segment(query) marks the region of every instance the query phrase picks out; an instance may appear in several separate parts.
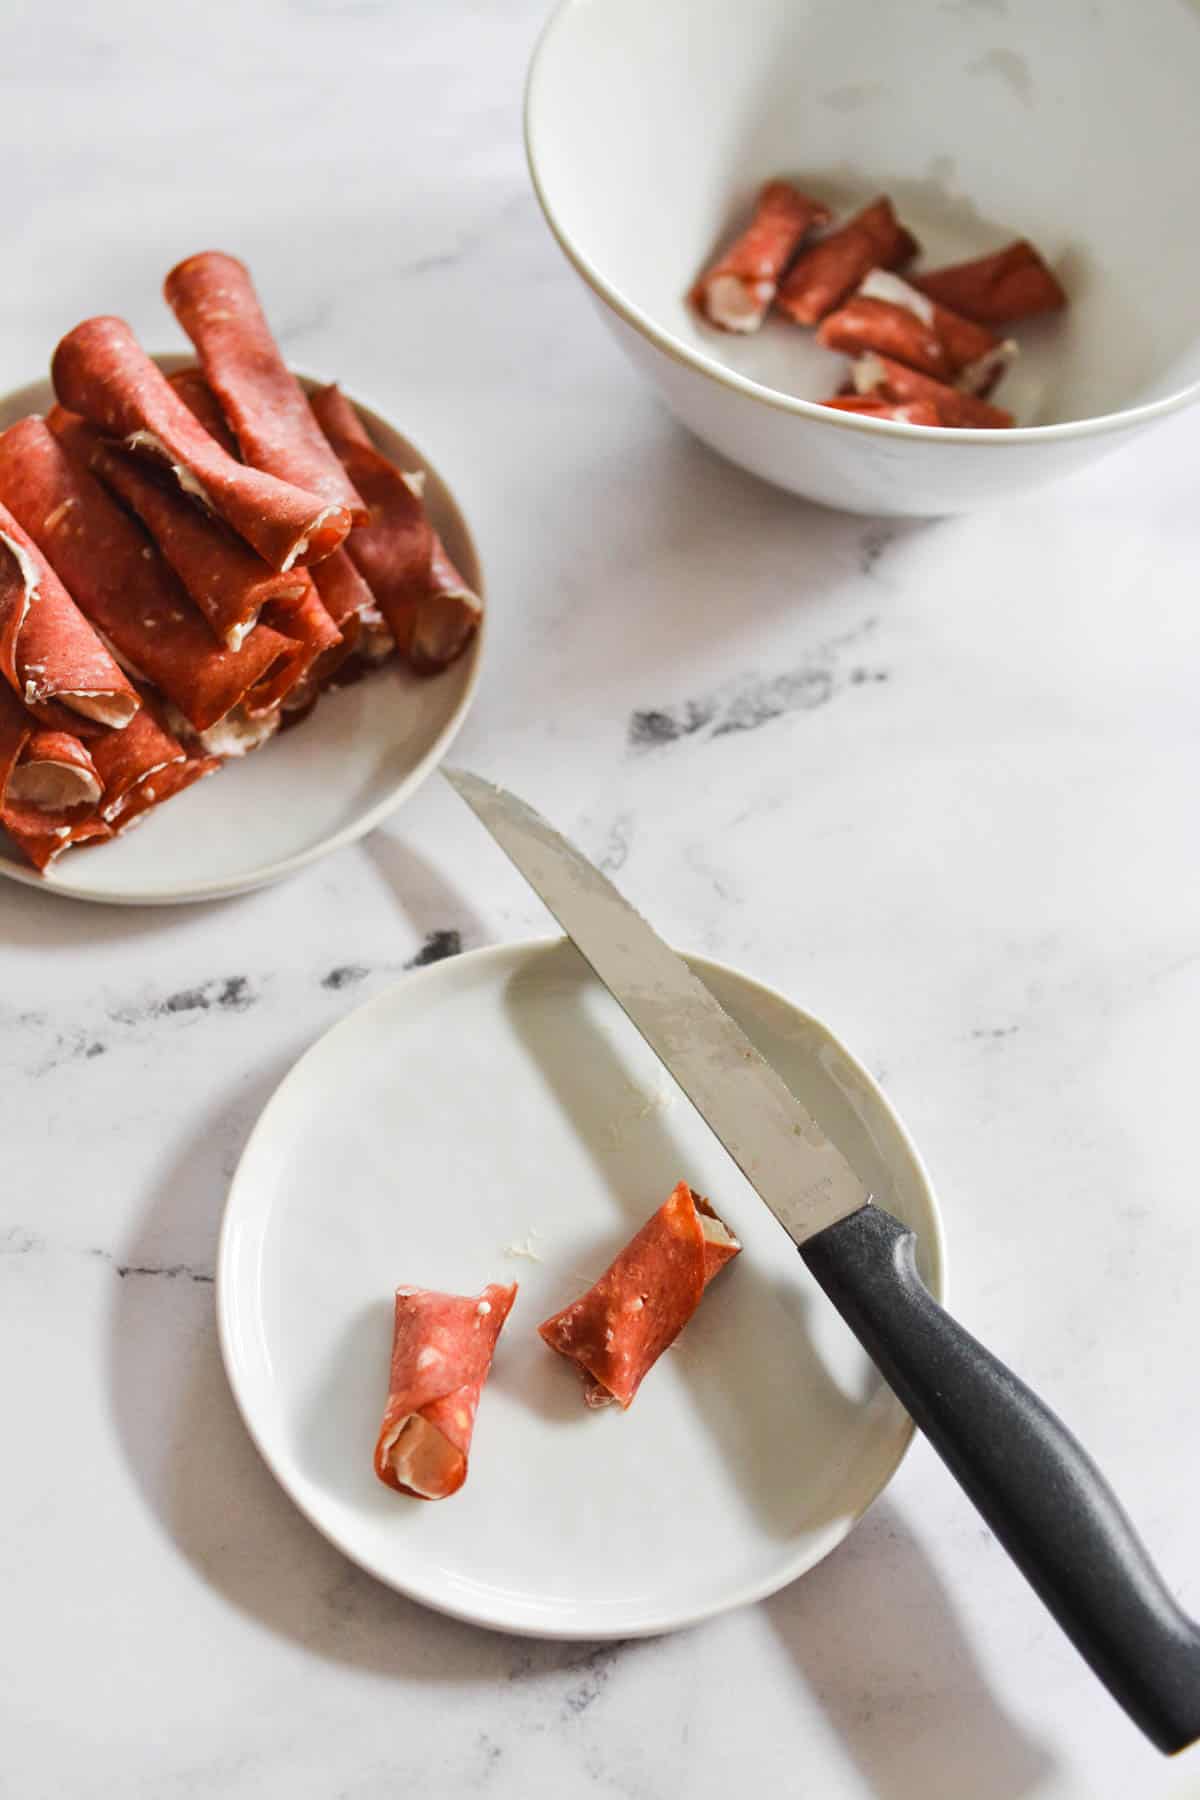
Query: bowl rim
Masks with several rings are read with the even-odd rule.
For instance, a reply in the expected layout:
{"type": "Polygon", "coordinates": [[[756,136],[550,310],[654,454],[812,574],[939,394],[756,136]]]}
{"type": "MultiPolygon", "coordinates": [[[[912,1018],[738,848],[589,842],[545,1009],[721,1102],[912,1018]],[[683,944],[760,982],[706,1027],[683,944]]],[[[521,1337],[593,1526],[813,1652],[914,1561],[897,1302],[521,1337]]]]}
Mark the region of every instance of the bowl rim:
{"type": "Polygon", "coordinates": [[[842,430],[946,442],[1019,446],[1033,442],[1048,442],[1106,435],[1168,416],[1200,397],[1200,378],[1157,400],[1081,419],[1004,428],[926,426],[853,414],[785,393],[732,370],[704,350],[693,347],[662,326],[607,279],[577,245],[551,203],[538,166],[536,113],[549,45],[574,14],[590,6],[593,0],[558,0],[535,42],[527,73],[523,107],[523,134],[526,159],[532,185],[544,217],[561,250],[587,285],[617,316],[669,359],[720,386],[756,402],[842,430]]]}

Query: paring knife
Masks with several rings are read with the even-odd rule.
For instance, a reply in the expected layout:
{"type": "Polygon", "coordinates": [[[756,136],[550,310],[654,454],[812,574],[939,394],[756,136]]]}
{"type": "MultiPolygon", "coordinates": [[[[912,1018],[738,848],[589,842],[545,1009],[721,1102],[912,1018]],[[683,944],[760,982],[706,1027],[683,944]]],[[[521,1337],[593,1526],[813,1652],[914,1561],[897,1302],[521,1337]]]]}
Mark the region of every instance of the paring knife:
{"type": "Polygon", "coordinates": [[[442,770],[561,925],[800,1250],[806,1264],[1005,1548],[1110,1692],[1159,1749],[1172,1754],[1200,1739],[1200,1629],[1177,1605],[1104,1477],[1058,1417],[935,1302],[917,1275],[914,1233],[877,1205],[844,1157],[704,985],[595,867],[523,800],[463,770],[442,770]]]}

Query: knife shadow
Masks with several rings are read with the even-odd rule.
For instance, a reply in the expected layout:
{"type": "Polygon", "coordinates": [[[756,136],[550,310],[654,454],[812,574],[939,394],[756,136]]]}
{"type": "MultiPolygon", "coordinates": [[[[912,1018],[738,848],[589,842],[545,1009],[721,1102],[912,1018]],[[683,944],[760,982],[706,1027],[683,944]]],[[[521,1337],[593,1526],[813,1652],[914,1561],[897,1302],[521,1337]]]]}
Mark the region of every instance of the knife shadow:
{"type": "Polygon", "coordinates": [[[987,1680],[957,1608],[932,1561],[893,1501],[884,1497],[854,1535],[799,1582],[764,1601],[764,1612],[802,1677],[859,1768],[865,1790],[880,1800],[932,1800],[933,1796],[970,1796],[970,1800],[1012,1800],[1044,1789],[1057,1760],[1049,1748],[1008,1712],[987,1680]]]}
{"type": "MultiPolygon", "coordinates": [[[[880,1432],[900,1450],[906,1431],[896,1425],[883,1381],[871,1371],[859,1392],[847,1392],[834,1377],[822,1349],[829,1332],[845,1330],[823,1307],[815,1311],[808,1277],[797,1257],[795,1280],[780,1280],[750,1250],[726,1269],[668,1354],[706,1433],[730,1466],[736,1490],[759,1528],[780,1539],[824,1532],[847,1514],[847,1463],[859,1456],[878,1459],[880,1432]],[[835,1447],[836,1459],[825,1465],[813,1445],[835,1447]]],[[[626,1224],[575,1255],[580,1267],[597,1275],[680,1179],[687,1179],[692,1157],[665,1117],[657,1113],[638,1118],[637,1159],[612,1157],[606,1146],[602,1123],[629,1108],[629,1067],[587,1015],[583,996],[593,980],[580,959],[577,973],[565,962],[561,979],[540,958],[512,975],[504,999],[514,1037],[541,1072],[550,1096],[565,1114],[626,1217],[626,1224]],[[564,1040],[577,1052],[564,1056],[564,1040]]],[[[577,1371],[564,1360],[557,1378],[581,1414],[577,1371]]],[[[568,1304],[586,1284],[567,1278],[559,1304],[568,1304]]]]}

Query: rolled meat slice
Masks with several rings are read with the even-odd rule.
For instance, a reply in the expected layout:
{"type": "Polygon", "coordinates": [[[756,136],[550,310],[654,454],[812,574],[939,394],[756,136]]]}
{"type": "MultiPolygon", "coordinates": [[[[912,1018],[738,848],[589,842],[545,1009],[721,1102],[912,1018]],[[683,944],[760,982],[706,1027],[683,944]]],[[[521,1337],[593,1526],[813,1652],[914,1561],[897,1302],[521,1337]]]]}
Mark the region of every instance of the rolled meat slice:
{"type": "Polygon", "coordinates": [[[6,506],[0,504],[0,672],[13,690],[43,723],[54,728],[86,731],[92,725],[120,729],[132,718],[140,703],[136,693],[31,536],[6,506]]]}
{"type": "Polygon", "coordinates": [[[919,248],[915,239],[897,220],[890,199],[883,195],[855,215],[846,225],[828,234],[802,252],[780,284],[774,304],[796,324],[813,325],[835,308],[874,267],[895,268],[910,259],[919,248]]]}
{"type": "Polygon", "coordinates": [[[235,460],[206,432],[154,362],[145,354],[125,321],[103,316],[84,321],[60,341],[52,359],[51,374],[57,398],[64,408],[80,414],[101,432],[164,466],[186,494],[222,519],[278,572],[317,561],[342,543],[352,523],[349,509],[235,460]]]}
{"type": "Polygon", "coordinates": [[[482,613],[481,602],[453,565],[426,512],[423,497],[423,472],[405,472],[375,447],[349,399],[334,385],[317,390],[309,399],[318,422],[370,507],[371,523],[354,529],[346,551],[368,584],[402,655],[420,673],[436,673],[460,655],[477,629],[482,613]]]}
{"type": "Polygon", "coordinates": [[[123,732],[109,734],[94,747],[95,765],[102,784],[99,814],[108,824],[114,824],[126,814],[141,786],[171,767],[186,762],[186,752],[178,741],[165,727],[156,700],[143,690],[141,711],[123,732]]]}
{"type": "Polygon", "coordinates": [[[953,372],[941,340],[931,326],[907,307],[866,295],[861,289],[822,320],[816,331],[817,341],[825,348],[853,355],[869,350],[880,351],[938,378],[949,378],[953,372]]]}
{"type": "Polygon", "coordinates": [[[208,623],[217,641],[233,651],[239,650],[270,600],[296,600],[304,594],[310,580],[304,569],[294,568],[286,574],[275,574],[249,546],[218,519],[196,507],[177,487],[168,487],[153,467],[132,453],[109,443],[85,426],[92,443],[90,466],[106,486],[138,517],[208,623]]]}
{"type": "Polygon", "coordinates": [[[144,779],[135,787],[111,825],[113,834],[118,836],[142,822],[151,812],[221,768],[221,759],[199,752],[188,752],[181,761],[175,761],[144,779]]]}
{"type": "Polygon", "coordinates": [[[696,283],[690,295],[692,305],[712,324],[726,331],[748,333],[759,329],[774,298],[780,278],[811,228],[829,223],[829,209],[782,180],[768,182],[759,192],[749,227],[696,283]]]}
{"type": "Polygon", "coordinates": [[[74,820],[61,818],[56,823],[54,815],[40,814],[30,809],[1,808],[0,823],[14,843],[40,873],[45,873],[65,851],[74,847],[111,840],[114,831],[94,812],[74,820]]]}
{"type": "MultiPolygon", "coordinates": [[[[303,593],[293,598],[275,600],[266,610],[265,619],[272,629],[288,639],[293,647],[295,677],[282,698],[284,710],[293,710],[307,707],[317,666],[326,658],[341,653],[342,635],[328,613],[312,578],[308,576],[303,593]]],[[[248,703],[250,714],[270,710],[264,705],[248,703]]]]}
{"type": "Polygon", "coordinates": [[[198,366],[190,366],[170,374],[167,378],[169,384],[203,427],[234,460],[241,460],[238,445],[213,392],[198,366]]]}
{"type": "Polygon", "coordinates": [[[548,1347],[577,1364],[584,1379],[584,1402],[596,1408],[614,1402],[628,1410],[644,1377],[692,1317],[709,1282],[742,1247],[706,1200],[682,1182],[583,1296],[537,1327],[548,1347]]]}
{"type": "MultiPolygon", "coordinates": [[[[307,660],[302,678],[286,694],[288,714],[294,716],[309,710],[319,689],[355,651],[362,635],[356,620],[365,613],[377,613],[372,593],[344,549],[340,547],[312,568],[311,575],[322,605],[340,635],[340,640],[332,639],[301,588],[290,597],[301,602],[301,628],[306,618],[309,629],[300,631],[300,641],[311,642],[316,634],[326,642],[307,660]]],[[[214,394],[200,369],[184,369],[168,379],[201,423],[235,455],[240,453],[214,394]]],[[[303,404],[311,426],[319,434],[327,455],[334,455],[316,424],[306,399],[303,404]]]]}
{"type": "Polygon", "coordinates": [[[852,366],[853,382],[857,393],[896,403],[926,402],[934,406],[942,426],[962,428],[1008,428],[1014,425],[1013,414],[981,398],[935,380],[892,359],[874,352],[868,352],[859,357],[852,366]]]}
{"type": "Polygon", "coordinates": [[[444,1499],[458,1490],[466,1479],[470,1447],[480,1395],[491,1365],[497,1340],[518,1291],[516,1285],[489,1285],[477,1296],[462,1296],[402,1287],[395,1292],[394,1329],[387,1403],[374,1455],[375,1472],[380,1480],[398,1491],[426,1500],[444,1499]]]}
{"type": "Polygon", "coordinates": [[[79,607],[128,670],[158,688],[197,731],[204,731],[236,713],[247,694],[261,701],[290,680],[296,651],[289,640],[263,626],[256,627],[237,653],[216,646],[209,628],[153,544],[87,468],[87,450],[74,436],[75,416],[56,407],[49,421],[30,415],[0,434],[0,494],[74,595],[79,607]]]}
{"type": "Polygon", "coordinates": [[[1068,298],[1060,282],[1028,239],[1019,239],[998,251],[982,257],[913,276],[912,284],[932,299],[971,320],[988,325],[1003,324],[1065,307],[1068,298]]]}
{"type": "MultiPolygon", "coordinates": [[[[101,797],[102,784],[94,759],[88,747],[70,733],[41,729],[36,727],[30,731],[15,767],[11,770],[5,789],[5,804],[50,812],[66,812],[78,807],[93,808],[101,797]]],[[[116,742],[126,734],[122,732],[105,734],[92,742],[116,742]]],[[[3,690],[4,702],[20,705],[6,686],[3,690]]]]}
{"type": "Polygon", "coordinates": [[[868,417],[875,417],[924,426],[939,426],[942,422],[936,407],[927,401],[893,402],[869,395],[862,396],[838,394],[819,403],[824,406],[868,417]]]}
{"type": "Polygon", "coordinates": [[[394,639],[375,603],[373,593],[344,548],[326,559],[312,571],[313,581],[326,611],[341,634],[342,643],[324,652],[311,670],[311,679],[317,688],[330,684],[350,657],[376,652],[384,641],[387,646],[381,654],[373,654],[373,661],[382,661],[395,647],[394,639]]]}
{"type": "Polygon", "coordinates": [[[282,358],[245,265],[225,252],[209,251],[190,256],[171,270],[164,281],[164,295],[199,354],[203,373],[235,438],[243,461],[321,497],[328,504],[348,509],[357,525],[368,522],[367,506],[316,424],[300,384],[282,358]]]}
{"type": "Polygon", "coordinates": [[[1014,340],[1000,340],[994,332],[943,307],[893,272],[875,269],[865,278],[854,295],[820,323],[816,337],[823,346],[853,355],[870,350],[878,351],[936,378],[952,382],[970,393],[988,393],[1018,352],[1014,340]]]}
{"type": "MultiPolygon", "coordinates": [[[[0,682],[0,823],[33,866],[44,871],[73,843],[111,834],[96,811],[101,785],[88,747],[70,733],[43,729],[7,684],[0,682]]],[[[124,733],[107,733],[115,739],[124,733]]]]}

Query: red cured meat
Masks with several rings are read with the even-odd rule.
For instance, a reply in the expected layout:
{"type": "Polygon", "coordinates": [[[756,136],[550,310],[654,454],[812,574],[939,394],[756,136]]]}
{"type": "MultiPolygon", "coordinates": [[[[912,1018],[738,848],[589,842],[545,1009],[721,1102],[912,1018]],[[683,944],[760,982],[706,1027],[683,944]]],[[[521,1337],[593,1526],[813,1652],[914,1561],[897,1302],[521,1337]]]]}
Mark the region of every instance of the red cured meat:
{"type": "MultiPolygon", "coordinates": [[[[59,814],[96,805],[102,786],[89,748],[71,733],[43,728],[7,685],[0,682],[0,807],[59,814]]],[[[107,733],[114,740],[123,733],[107,733]]]]}
{"type": "MultiPolygon", "coordinates": [[[[320,688],[353,652],[358,638],[357,616],[374,605],[373,596],[343,548],[338,548],[311,568],[310,575],[324,612],[316,610],[308,581],[283,596],[294,604],[275,611],[268,610],[263,616],[279,631],[303,647],[286,680],[276,683],[274,690],[259,697],[254,709],[259,713],[285,700],[289,721],[294,723],[311,709],[320,688]],[[325,615],[341,636],[331,635],[325,615]]],[[[168,379],[199,420],[235,456],[240,453],[213,392],[200,369],[184,369],[168,379]]],[[[313,428],[317,429],[305,400],[305,409],[313,428]]]]}
{"type": "Polygon", "coordinates": [[[711,1278],[742,1248],[706,1201],[682,1181],[586,1294],[539,1326],[539,1333],[549,1347],[578,1365],[585,1379],[585,1401],[594,1407],[616,1401],[624,1410],[630,1406],[644,1377],[692,1317],[711,1278]]]}
{"type": "Polygon", "coordinates": [[[374,609],[375,603],[372,591],[347,552],[340,549],[312,570],[312,578],[328,614],[341,631],[354,619],[374,609]]]}
{"type": "Polygon", "coordinates": [[[219,769],[222,765],[219,758],[201,753],[190,753],[180,760],[143,779],[131,793],[111,826],[114,835],[119,835],[134,826],[152,811],[219,769]]]}
{"type": "Polygon", "coordinates": [[[872,352],[860,357],[852,369],[857,392],[900,403],[925,401],[935,406],[942,426],[968,428],[1006,428],[1015,424],[1012,414],[976,396],[937,381],[885,356],[872,352]]]}
{"type": "Polygon", "coordinates": [[[247,710],[255,717],[281,701],[285,706],[304,705],[307,695],[307,689],[317,664],[326,656],[339,654],[342,644],[342,635],[330,617],[311,577],[307,577],[303,591],[297,597],[274,600],[265,611],[264,618],[269,627],[291,642],[293,659],[290,680],[282,695],[266,696],[247,702],[247,710]]]}
{"type": "Polygon", "coordinates": [[[926,426],[939,426],[941,421],[936,407],[926,401],[899,403],[867,396],[838,394],[822,401],[824,406],[864,416],[876,417],[926,426]]]}
{"type": "Polygon", "coordinates": [[[200,368],[192,366],[174,372],[167,377],[169,384],[203,427],[231,457],[240,461],[240,454],[236,440],[213,393],[200,368]]]}
{"type": "Polygon", "coordinates": [[[936,377],[949,377],[953,372],[944,347],[937,333],[906,308],[885,301],[855,294],[836,310],[826,316],[817,329],[817,341],[825,348],[855,355],[864,350],[880,351],[936,377]]]}
{"type": "Polygon", "coordinates": [[[953,312],[889,271],[874,270],[868,275],[855,295],[822,322],[816,334],[822,346],[854,355],[867,350],[876,350],[938,379],[950,380],[972,393],[986,393],[992,388],[1016,353],[1015,343],[1001,340],[988,328],[953,312]]]}
{"type": "Polygon", "coordinates": [[[177,487],[167,486],[146,461],[108,443],[84,425],[92,440],[90,467],[125,506],[138,517],[208,623],[217,642],[237,651],[269,602],[274,599],[294,600],[303,595],[309,580],[302,568],[278,575],[223,523],[197,508],[177,487]]]}
{"type": "Polygon", "coordinates": [[[89,733],[99,726],[119,728],[131,719],[139,704],[137,695],[32,538],[8,509],[0,504],[0,674],[43,723],[52,727],[89,733]]]}
{"type": "MultiPolygon", "coordinates": [[[[0,823],[32,865],[43,871],[67,848],[82,837],[109,834],[95,811],[100,782],[87,747],[69,733],[44,729],[6,684],[0,682],[0,823]]],[[[115,739],[124,733],[107,733],[115,739]]]]}
{"type": "Polygon", "coordinates": [[[146,355],[123,320],[100,316],[83,322],[61,340],[52,358],[51,373],[57,398],[66,409],[80,414],[105,434],[170,468],[176,479],[253,547],[274,571],[285,572],[294,565],[316,562],[343,541],[351,525],[350,510],[235,460],[205,431],[156,365],[146,355]]]}
{"type": "Polygon", "coordinates": [[[342,643],[324,652],[312,669],[312,681],[318,688],[329,683],[361,643],[364,614],[375,620],[380,618],[370,589],[347,552],[343,548],[315,567],[312,573],[314,584],[328,615],[341,633],[342,643]]]}
{"type": "MultiPolygon", "coordinates": [[[[35,804],[40,810],[55,810],[77,806],[94,806],[100,796],[101,784],[94,758],[87,746],[71,733],[38,729],[33,731],[8,786],[6,799],[35,804]]],[[[100,733],[93,741],[93,747],[120,740],[125,731],[100,733]]],[[[140,713],[130,722],[135,726],[140,713]]]]}
{"type": "Polygon", "coordinates": [[[236,653],[217,647],[205,622],[142,529],[117,504],[86,467],[86,450],[77,448],[75,417],[56,407],[48,422],[32,415],[0,434],[0,496],[39,545],[77,600],[79,607],[130,667],[160,690],[198,732],[208,729],[269,683],[289,676],[294,652],[288,640],[260,625],[236,653]]]}
{"type": "Polygon", "coordinates": [[[108,823],[115,825],[130,812],[141,787],[170,767],[183,764],[187,759],[185,750],[164,725],[156,702],[148,693],[142,693],[143,705],[137,716],[123,732],[110,734],[94,748],[96,767],[104,786],[99,815],[108,823]]]}
{"type": "Polygon", "coordinates": [[[811,228],[829,222],[829,209],[784,181],[767,182],[758,195],[750,226],[697,282],[690,296],[693,306],[714,326],[730,331],[751,332],[759,328],[775,296],[781,275],[811,228]]]}
{"type": "Polygon", "coordinates": [[[515,1298],[518,1286],[491,1284],[477,1296],[461,1296],[402,1287],[395,1294],[394,1331],[387,1403],[374,1455],[375,1474],[387,1485],[421,1499],[442,1499],[456,1492],[466,1479],[470,1447],[481,1390],[489,1372],[497,1340],[515,1298]]]}
{"type": "Polygon", "coordinates": [[[882,195],[843,226],[803,251],[781,283],[775,305],[796,324],[813,325],[837,306],[873,267],[895,268],[915,255],[918,245],[912,235],[897,221],[890,200],[882,195]]]}
{"type": "Polygon", "coordinates": [[[421,493],[422,477],[403,471],[375,447],[351,403],[335,385],[316,390],[310,401],[320,426],[370,507],[371,523],[354,529],[346,549],[368,584],[402,654],[419,673],[436,673],[462,653],[478,626],[482,612],[481,603],[454,568],[429,519],[421,493]]]}
{"type": "Polygon", "coordinates": [[[1065,307],[1068,295],[1031,242],[1021,239],[989,255],[912,277],[912,284],[934,300],[973,321],[990,325],[1001,324],[1065,307]]]}
{"type": "Polygon", "coordinates": [[[32,864],[43,874],[65,851],[73,847],[110,840],[114,833],[97,815],[91,814],[74,821],[64,820],[56,824],[47,824],[50,815],[39,815],[33,811],[4,809],[0,813],[0,822],[12,840],[32,864]]]}
{"type": "Polygon", "coordinates": [[[284,362],[261,307],[248,270],[240,261],[224,253],[212,250],[189,257],[171,270],[164,283],[164,295],[200,355],[203,373],[247,463],[320,497],[326,504],[349,509],[356,524],[367,522],[367,507],[316,424],[300,384],[284,362]]]}

